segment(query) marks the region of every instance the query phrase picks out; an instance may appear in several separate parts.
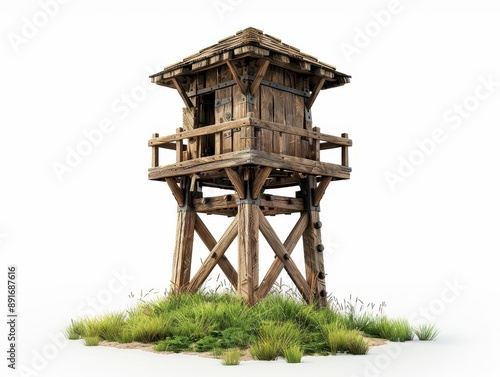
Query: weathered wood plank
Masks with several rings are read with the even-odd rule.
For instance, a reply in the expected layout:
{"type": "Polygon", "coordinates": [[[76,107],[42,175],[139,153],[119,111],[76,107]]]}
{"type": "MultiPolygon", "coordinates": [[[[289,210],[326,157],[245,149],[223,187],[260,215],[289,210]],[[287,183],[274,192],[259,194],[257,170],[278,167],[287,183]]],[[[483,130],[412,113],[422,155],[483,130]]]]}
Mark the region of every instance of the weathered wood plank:
{"type": "MultiPolygon", "coordinates": [[[[212,213],[221,210],[233,209],[237,208],[236,200],[240,197],[237,195],[224,195],[220,196],[205,198],[199,198],[193,199],[193,205],[196,212],[207,213],[212,213]]],[[[264,194],[257,197],[261,203],[261,207],[273,208],[282,213],[291,213],[304,211],[304,203],[302,198],[294,198],[264,194]]]]}
{"type": "MultiPolygon", "coordinates": [[[[283,123],[291,127],[295,127],[296,114],[295,113],[295,95],[291,93],[287,92],[283,92],[284,110],[284,119],[283,123]]],[[[297,156],[300,157],[300,154],[298,154],[299,149],[297,147],[297,139],[300,143],[300,138],[294,134],[290,134],[284,133],[282,139],[285,146],[284,149],[287,155],[297,156]]],[[[284,73],[284,85],[290,87],[294,87],[295,83],[295,78],[293,74],[285,70],[284,73]]]]}
{"type": "Polygon", "coordinates": [[[255,292],[259,283],[258,275],[259,271],[259,215],[260,211],[258,205],[252,204],[240,204],[238,208],[238,283],[237,294],[244,299],[244,301],[250,305],[254,305],[256,301],[255,298],[255,292]]]}
{"type": "MultiPolygon", "coordinates": [[[[204,244],[205,244],[209,251],[213,250],[217,244],[217,242],[198,214],[196,214],[195,221],[195,230],[204,244]]],[[[229,281],[236,290],[237,288],[238,276],[237,272],[224,254],[220,259],[218,263],[219,266],[229,281]]]]}
{"type": "Polygon", "coordinates": [[[271,225],[260,210],[258,211],[259,217],[259,228],[264,237],[277,256],[283,264],[286,271],[294,283],[306,302],[310,303],[312,299],[312,293],[305,279],[294,262],[290,257],[287,250],[281,242],[271,225]]]}
{"type": "MultiPolygon", "coordinates": [[[[256,293],[258,298],[262,298],[266,296],[269,292],[279,276],[284,267],[284,265],[279,258],[275,258],[268,271],[264,277],[256,293]]],[[[283,245],[290,256],[296,246],[307,226],[308,222],[308,217],[306,213],[302,213],[299,219],[290,233],[283,245]]]]}
{"type": "Polygon", "coordinates": [[[188,131],[189,130],[184,130],[183,132],[157,138],[148,141],[148,145],[151,146],[157,145],[160,146],[165,143],[169,143],[173,141],[184,139],[188,139],[206,135],[228,130],[235,128],[242,127],[250,125],[250,121],[246,118],[242,119],[227,122],[222,124],[218,124],[211,126],[204,127],[188,131]]]}
{"type": "Polygon", "coordinates": [[[255,165],[271,167],[277,169],[282,169],[294,171],[300,173],[328,176],[338,179],[350,179],[350,171],[339,165],[335,164],[289,156],[252,150],[242,150],[238,152],[227,153],[222,155],[204,157],[199,159],[186,161],[176,164],[166,165],[156,168],[149,168],[148,179],[153,180],[162,180],[167,177],[175,177],[188,175],[201,172],[216,171],[216,170],[244,165],[255,165]]]}
{"type": "MultiPolygon", "coordinates": [[[[272,88],[272,94],[274,102],[273,105],[274,114],[273,115],[273,122],[282,125],[286,125],[285,112],[285,93],[281,90],[272,88]]],[[[286,143],[283,143],[283,135],[278,132],[273,132],[273,153],[283,154],[287,154],[286,143]]],[[[271,66],[272,82],[278,84],[284,85],[284,72],[283,68],[275,66],[271,66]]],[[[288,135],[284,135],[285,139],[288,139],[288,135]]]]}
{"type": "Polygon", "coordinates": [[[171,290],[175,293],[186,291],[190,291],[188,286],[191,272],[191,263],[193,246],[195,217],[195,213],[192,211],[179,211],[177,218],[176,240],[173,258],[173,268],[171,286],[171,290]]]}
{"type": "Polygon", "coordinates": [[[204,261],[199,269],[188,284],[187,289],[190,292],[198,290],[213,269],[218,263],[226,251],[238,234],[238,218],[236,217],[231,223],[224,233],[219,242],[215,245],[210,254],[204,261]]]}

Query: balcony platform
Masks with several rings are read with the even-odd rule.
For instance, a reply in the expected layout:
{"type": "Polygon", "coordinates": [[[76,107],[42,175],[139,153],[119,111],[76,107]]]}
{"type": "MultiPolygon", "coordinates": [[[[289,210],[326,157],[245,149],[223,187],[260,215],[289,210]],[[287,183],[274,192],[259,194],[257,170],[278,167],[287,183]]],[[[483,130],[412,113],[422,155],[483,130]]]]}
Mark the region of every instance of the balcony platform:
{"type": "Polygon", "coordinates": [[[208,186],[231,189],[232,185],[225,168],[238,169],[245,167],[253,167],[257,169],[270,168],[270,172],[263,189],[270,188],[285,187],[297,185],[303,175],[315,175],[318,181],[326,176],[334,180],[344,180],[350,178],[351,169],[348,165],[347,149],[353,142],[344,135],[340,137],[320,133],[318,128],[307,130],[246,117],[242,119],[185,131],[179,128],[177,134],[161,137],[157,136],[149,140],[149,146],[153,148],[153,166],[149,169],[148,176],[150,180],[163,181],[168,178],[173,178],[177,181],[186,176],[196,176],[196,180],[203,185],[208,186]],[[320,161],[320,150],[341,148],[340,164],[320,161]],[[159,148],[176,150],[176,163],[159,165],[159,148]],[[210,155],[203,154],[208,150],[210,155]]]}

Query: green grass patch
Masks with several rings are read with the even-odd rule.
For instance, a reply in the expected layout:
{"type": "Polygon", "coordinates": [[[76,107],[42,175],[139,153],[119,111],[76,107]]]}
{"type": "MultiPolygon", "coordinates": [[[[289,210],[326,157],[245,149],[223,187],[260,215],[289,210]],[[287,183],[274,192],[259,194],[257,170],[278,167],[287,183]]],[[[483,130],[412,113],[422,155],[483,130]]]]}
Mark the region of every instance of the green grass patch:
{"type": "Polygon", "coordinates": [[[272,360],[281,356],[290,361],[301,360],[304,355],[324,355],[342,352],[353,354],[366,354],[370,348],[363,336],[384,338],[393,341],[411,341],[415,333],[422,340],[434,340],[438,331],[435,326],[423,325],[413,329],[405,318],[390,319],[382,313],[382,304],[378,313],[374,312],[374,304],[365,305],[360,301],[331,301],[330,307],[319,309],[312,305],[306,305],[287,291],[284,295],[270,294],[250,308],[233,294],[217,294],[200,292],[192,294],[181,294],[146,300],[142,297],[135,306],[126,311],[74,320],[63,330],[69,339],[95,338],[102,340],[126,343],[134,342],[153,343],[156,351],[180,352],[184,351],[211,352],[223,358],[227,350],[249,349],[256,360],[272,360]]]}
{"type": "Polygon", "coordinates": [[[176,353],[191,350],[191,346],[192,342],[191,339],[185,336],[177,336],[170,338],[170,337],[160,341],[155,345],[154,350],[162,352],[163,351],[168,351],[176,353]]]}
{"type": "Polygon", "coordinates": [[[420,341],[432,341],[436,339],[438,334],[439,334],[439,330],[435,324],[421,324],[421,325],[414,327],[413,330],[416,335],[420,341]]]}

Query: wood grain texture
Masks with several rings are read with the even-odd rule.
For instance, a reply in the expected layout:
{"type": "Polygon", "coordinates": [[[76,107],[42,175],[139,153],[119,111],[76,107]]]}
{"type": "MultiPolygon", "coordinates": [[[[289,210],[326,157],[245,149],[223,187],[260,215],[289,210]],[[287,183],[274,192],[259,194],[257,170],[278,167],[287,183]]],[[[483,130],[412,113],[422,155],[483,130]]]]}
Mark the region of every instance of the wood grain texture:
{"type": "Polygon", "coordinates": [[[259,283],[259,218],[258,213],[260,213],[259,207],[254,204],[240,204],[238,208],[238,283],[237,294],[244,299],[245,302],[252,306],[256,301],[255,292],[259,283]]]}
{"type": "MultiPolygon", "coordinates": [[[[269,292],[273,286],[280,274],[284,267],[284,265],[280,258],[275,258],[272,263],[268,271],[264,277],[258,289],[256,294],[258,298],[262,298],[266,296],[269,292]]],[[[299,219],[290,233],[283,245],[290,256],[301,237],[307,226],[308,222],[308,214],[302,213],[299,219]]]]}
{"type": "Polygon", "coordinates": [[[277,256],[283,264],[286,271],[306,302],[310,303],[312,300],[313,294],[306,281],[295,263],[289,256],[288,252],[282,243],[271,225],[267,220],[261,211],[258,211],[259,215],[259,226],[262,234],[277,256]]]}
{"type": "Polygon", "coordinates": [[[210,273],[217,264],[236,237],[238,233],[238,222],[236,217],[228,227],[219,241],[212,249],[211,253],[204,261],[199,269],[188,284],[186,291],[193,292],[199,289],[203,283],[208,277],[210,273]]]}
{"type": "MultiPolygon", "coordinates": [[[[217,244],[217,242],[198,214],[196,214],[195,223],[195,230],[198,235],[210,252],[212,252],[217,244]]],[[[238,274],[230,262],[225,255],[224,255],[219,258],[218,264],[230,283],[231,283],[234,289],[237,289],[238,278],[238,274]]]]}
{"type": "Polygon", "coordinates": [[[193,246],[195,218],[195,213],[192,211],[179,211],[177,215],[177,221],[176,240],[173,258],[173,267],[171,285],[172,283],[171,290],[175,293],[186,291],[190,291],[187,287],[189,283],[191,270],[191,262],[193,246]]]}

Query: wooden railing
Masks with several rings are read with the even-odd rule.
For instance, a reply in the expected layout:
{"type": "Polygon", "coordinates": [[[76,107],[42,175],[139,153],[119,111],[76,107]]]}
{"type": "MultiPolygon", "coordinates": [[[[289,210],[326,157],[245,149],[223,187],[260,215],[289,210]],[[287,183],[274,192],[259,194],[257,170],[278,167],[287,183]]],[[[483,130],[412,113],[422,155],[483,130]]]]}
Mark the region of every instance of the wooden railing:
{"type": "Polygon", "coordinates": [[[348,148],[353,143],[344,132],[341,137],[324,134],[320,132],[320,128],[315,127],[310,130],[264,121],[250,117],[224,123],[202,127],[192,130],[177,129],[175,134],[160,137],[154,133],[148,144],[152,149],[152,168],[160,166],[159,155],[159,148],[175,150],[177,163],[207,156],[218,155],[245,150],[256,150],[281,155],[291,156],[320,161],[320,151],[333,148],[341,148],[341,166],[349,167],[348,148]]]}

